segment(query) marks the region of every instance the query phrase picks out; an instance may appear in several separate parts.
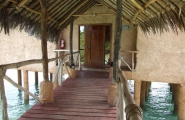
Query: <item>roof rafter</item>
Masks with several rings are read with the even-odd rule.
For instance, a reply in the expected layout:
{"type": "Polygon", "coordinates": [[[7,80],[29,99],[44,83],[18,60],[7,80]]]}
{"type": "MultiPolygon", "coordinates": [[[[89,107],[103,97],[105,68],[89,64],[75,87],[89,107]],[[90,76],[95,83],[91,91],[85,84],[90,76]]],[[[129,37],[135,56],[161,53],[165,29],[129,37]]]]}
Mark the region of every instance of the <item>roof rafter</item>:
{"type": "Polygon", "coordinates": [[[141,12],[143,12],[148,6],[154,2],[159,1],[157,0],[150,0],[143,6],[142,6],[137,2],[135,0],[131,0],[133,3],[138,9],[135,14],[134,17],[129,21],[133,22],[141,12]]]}
{"type": "MultiPolygon", "coordinates": [[[[24,8],[29,11],[36,14],[41,15],[41,12],[35,11],[37,10],[32,9],[25,5],[25,3],[29,0],[23,0],[23,1],[19,3],[14,0],[9,0],[13,3],[16,4],[19,9],[20,7],[24,8]]],[[[52,20],[53,22],[58,23],[58,22],[49,16],[48,15],[48,19],[52,20]]]]}
{"type": "Polygon", "coordinates": [[[88,0],[84,0],[83,3],[82,3],[73,10],[68,16],[69,17],[65,17],[67,18],[58,25],[60,26],[66,22],[68,18],[69,19],[76,11],[77,10],[81,7],[86,3],[88,2],[88,0]]]}

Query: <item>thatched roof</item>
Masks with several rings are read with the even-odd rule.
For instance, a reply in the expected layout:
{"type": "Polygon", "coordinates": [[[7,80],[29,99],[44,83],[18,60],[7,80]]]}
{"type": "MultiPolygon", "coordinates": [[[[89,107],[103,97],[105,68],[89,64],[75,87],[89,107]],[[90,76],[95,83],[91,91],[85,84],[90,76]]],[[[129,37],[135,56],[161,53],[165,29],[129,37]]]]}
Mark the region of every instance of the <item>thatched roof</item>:
{"type": "MultiPolygon", "coordinates": [[[[177,28],[182,29],[180,30],[185,30],[185,23],[184,19],[185,15],[185,8],[183,0],[123,0],[122,4],[123,6],[123,19],[130,23],[140,26],[144,32],[154,31],[154,33],[165,30],[167,31],[171,28],[175,32],[177,32],[177,28]]],[[[24,30],[28,32],[32,35],[40,36],[40,5],[38,0],[0,0],[0,27],[4,29],[7,34],[10,28],[15,28],[19,26],[20,30],[24,29],[24,30]]],[[[108,8],[116,14],[116,0],[47,0],[48,22],[48,32],[49,40],[53,42],[58,40],[59,35],[60,31],[64,28],[70,23],[70,19],[72,15],[76,15],[83,14],[86,10],[95,5],[102,5],[108,8]]],[[[79,16],[75,16],[76,19],[79,16]]]]}

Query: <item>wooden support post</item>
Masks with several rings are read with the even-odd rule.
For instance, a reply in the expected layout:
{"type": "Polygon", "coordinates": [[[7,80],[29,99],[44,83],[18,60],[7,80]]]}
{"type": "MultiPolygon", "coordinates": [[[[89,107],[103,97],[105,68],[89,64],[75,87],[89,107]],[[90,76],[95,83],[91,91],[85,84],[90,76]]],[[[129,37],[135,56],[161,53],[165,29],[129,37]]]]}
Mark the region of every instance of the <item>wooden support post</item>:
{"type": "Polygon", "coordinates": [[[58,85],[58,75],[52,75],[56,77],[54,81],[54,84],[53,89],[55,89],[58,85]]]}
{"type": "Polygon", "coordinates": [[[38,85],[38,72],[35,71],[35,84],[38,85]]]}
{"type": "Polygon", "coordinates": [[[174,100],[174,110],[178,110],[179,106],[179,103],[178,105],[179,101],[179,91],[178,87],[181,87],[177,84],[174,84],[173,94],[174,100]]]}
{"type": "Polygon", "coordinates": [[[146,82],[144,81],[142,81],[141,86],[141,92],[140,96],[141,96],[140,100],[140,104],[141,106],[145,104],[145,100],[146,94],[145,96],[146,92],[145,93],[146,89],[146,82]]]}
{"type": "Polygon", "coordinates": [[[73,22],[74,18],[72,15],[71,19],[70,32],[70,78],[76,78],[76,73],[74,61],[73,56],[73,22]]]}
{"type": "Polygon", "coordinates": [[[141,81],[139,80],[135,80],[134,83],[134,98],[135,102],[139,107],[140,105],[140,101],[141,87],[141,81]]]}
{"type": "Polygon", "coordinates": [[[73,53],[73,22],[74,18],[75,17],[71,16],[71,20],[70,29],[70,68],[74,67],[73,53]]]}
{"type": "Polygon", "coordinates": [[[2,66],[2,68],[0,68],[0,94],[2,111],[1,114],[2,112],[2,120],[8,120],[7,106],[7,102],[5,94],[5,91],[4,82],[3,78],[6,72],[6,68],[5,70],[2,66]]]}
{"type": "Polygon", "coordinates": [[[114,51],[113,66],[113,81],[118,81],[117,76],[118,70],[117,66],[118,67],[117,63],[119,58],[120,46],[121,41],[122,27],[122,0],[117,0],[117,12],[116,21],[115,36],[114,47],[114,51]]]}
{"type": "Polygon", "coordinates": [[[49,77],[50,75],[50,80],[52,83],[53,78],[52,73],[50,73],[49,77]]]}
{"type": "Polygon", "coordinates": [[[46,0],[39,0],[41,8],[41,40],[42,38],[41,43],[42,52],[43,66],[43,74],[44,82],[43,80],[40,84],[40,99],[42,102],[43,103],[47,103],[52,102],[54,101],[53,92],[53,84],[50,80],[49,82],[48,73],[48,63],[47,46],[47,17],[48,19],[47,14],[47,9],[46,0]]]}
{"type": "Polygon", "coordinates": [[[146,89],[145,93],[146,97],[149,95],[149,91],[151,84],[151,82],[146,82],[146,89]]]}
{"type": "MultiPolygon", "coordinates": [[[[24,82],[24,88],[29,91],[29,84],[28,75],[28,71],[27,70],[23,70],[24,82]]],[[[24,101],[25,103],[29,103],[29,96],[25,91],[24,93],[24,101]]]]}
{"type": "Polygon", "coordinates": [[[18,82],[19,85],[22,86],[22,79],[21,70],[17,70],[18,82]]]}
{"type": "Polygon", "coordinates": [[[179,85],[177,86],[179,90],[179,93],[178,100],[179,98],[178,102],[179,106],[178,104],[179,108],[178,106],[178,120],[185,120],[185,84],[181,85],[179,85]]]}

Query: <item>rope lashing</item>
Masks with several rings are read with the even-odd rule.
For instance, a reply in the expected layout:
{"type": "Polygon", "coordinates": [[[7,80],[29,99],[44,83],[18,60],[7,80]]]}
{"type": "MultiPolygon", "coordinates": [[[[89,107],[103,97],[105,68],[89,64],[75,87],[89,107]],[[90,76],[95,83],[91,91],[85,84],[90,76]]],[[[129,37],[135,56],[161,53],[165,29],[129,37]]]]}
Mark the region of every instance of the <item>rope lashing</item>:
{"type": "Polygon", "coordinates": [[[140,116],[142,119],[142,116],[143,112],[141,108],[135,104],[129,104],[131,105],[127,105],[125,109],[126,115],[126,120],[130,120],[129,119],[132,115],[136,115],[136,114],[140,116]]]}

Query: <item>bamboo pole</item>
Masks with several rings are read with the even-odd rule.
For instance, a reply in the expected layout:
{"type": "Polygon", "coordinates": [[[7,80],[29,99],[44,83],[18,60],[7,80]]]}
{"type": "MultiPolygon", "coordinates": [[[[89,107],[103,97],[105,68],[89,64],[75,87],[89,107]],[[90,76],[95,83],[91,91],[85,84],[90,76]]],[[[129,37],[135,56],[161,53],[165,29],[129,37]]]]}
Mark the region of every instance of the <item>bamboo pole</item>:
{"type": "Polygon", "coordinates": [[[115,38],[114,47],[114,51],[113,66],[113,82],[116,81],[118,81],[117,77],[118,65],[117,66],[118,62],[117,64],[119,57],[120,48],[122,29],[122,0],[117,0],[117,14],[116,19],[115,38]]]}
{"type": "Polygon", "coordinates": [[[22,86],[22,79],[21,70],[17,70],[18,82],[19,85],[22,86]]]}
{"type": "Polygon", "coordinates": [[[5,79],[9,82],[14,86],[23,91],[31,96],[39,102],[41,102],[38,97],[34,95],[34,94],[30,92],[26,89],[14,82],[12,79],[5,75],[4,78],[5,79]]]}
{"type": "Polygon", "coordinates": [[[3,78],[6,72],[6,69],[4,68],[0,68],[0,93],[1,101],[1,105],[2,109],[1,107],[2,111],[2,120],[8,120],[7,106],[7,102],[5,94],[4,82],[3,78]]]}
{"type": "MultiPolygon", "coordinates": [[[[28,71],[26,70],[23,71],[24,81],[24,88],[29,91],[29,86],[28,75],[28,71]]],[[[24,101],[25,103],[29,103],[29,96],[26,91],[25,93],[24,91],[24,101]]]]}

